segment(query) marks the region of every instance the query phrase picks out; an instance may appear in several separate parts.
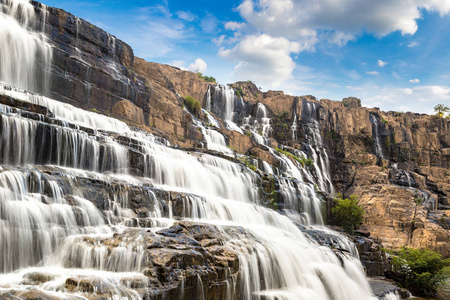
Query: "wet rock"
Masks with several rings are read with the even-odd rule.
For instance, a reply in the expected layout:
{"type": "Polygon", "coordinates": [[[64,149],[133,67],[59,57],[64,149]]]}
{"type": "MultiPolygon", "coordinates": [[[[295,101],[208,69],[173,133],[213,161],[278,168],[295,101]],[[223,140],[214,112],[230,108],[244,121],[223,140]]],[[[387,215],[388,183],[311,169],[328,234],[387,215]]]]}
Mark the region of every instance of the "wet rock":
{"type": "Polygon", "coordinates": [[[51,281],[57,277],[53,274],[49,274],[37,272],[32,272],[34,273],[29,273],[24,276],[24,280],[23,284],[30,285],[39,285],[46,282],[51,281]]]}

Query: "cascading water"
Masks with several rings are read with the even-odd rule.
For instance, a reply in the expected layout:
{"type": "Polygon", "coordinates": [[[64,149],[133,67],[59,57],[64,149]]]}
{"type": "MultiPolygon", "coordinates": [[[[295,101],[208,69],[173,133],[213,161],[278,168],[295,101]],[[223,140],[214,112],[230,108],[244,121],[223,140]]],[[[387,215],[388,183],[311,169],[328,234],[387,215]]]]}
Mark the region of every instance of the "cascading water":
{"type": "Polygon", "coordinates": [[[380,140],[379,126],[378,119],[374,114],[369,114],[371,123],[372,123],[372,129],[374,140],[375,153],[378,157],[383,158],[384,158],[383,151],[380,140]]]}
{"type": "MultiPolygon", "coordinates": [[[[302,233],[290,219],[260,205],[257,175],[242,166],[217,157],[201,154],[192,155],[163,145],[150,135],[135,134],[129,129],[123,133],[145,159],[143,173],[153,186],[172,191],[188,192],[192,194],[178,217],[186,218],[220,226],[224,224],[243,227],[247,234],[230,237],[227,245],[240,253],[241,290],[233,292],[244,298],[328,299],[332,293],[337,299],[370,299],[370,292],[358,261],[349,257],[338,258],[329,248],[319,247],[302,233]],[[340,278],[339,286],[346,285],[345,289],[336,288],[335,278],[340,278]],[[340,260],[346,261],[343,268],[340,260]]],[[[0,179],[3,190],[2,194],[1,235],[8,243],[2,257],[3,272],[9,272],[28,266],[34,266],[28,272],[43,272],[60,273],[66,281],[76,275],[81,277],[84,268],[98,269],[91,275],[117,284],[117,294],[129,295],[129,291],[120,283],[123,276],[139,276],[142,259],[142,240],[137,237],[128,239],[111,254],[102,244],[116,232],[121,232],[134,213],[127,211],[127,197],[121,196],[93,205],[89,198],[89,191],[78,188],[81,178],[93,178],[97,181],[107,180],[106,175],[84,171],[93,169],[82,165],[70,165],[80,169],[62,169],[54,174],[67,174],[67,179],[58,175],[46,175],[37,169],[22,167],[23,160],[11,159],[17,170],[3,168],[0,179]],[[95,239],[99,246],[86,245],[85,239],[95,239]],[[30,220],[28,224],[18,221],[22,219],[30,220]],[[34,249],[33,255],[29,254],[30,249],[34,249]],[[49,235],[46,228],[52,228],[49,235]],[[20,204],[21,210],[14,209],[20,204]]],[[[170,226],[173,213],[163,209],[154,196],[146,196],[150,204],[147,226],[170,226]]],[[[303,195],[292,196],[286,204],[294,208],[301,202],[304,216],[311,215],[308,222],[316,222],[320,215],[312,199],[314,192],[312,188],[303,195]]],[[[22,285],[11,279],[27,275],[26,268],[3,277],[2,281],[21,289],[22,285]]],[[[15,117],[39,127],[41,122],[36,116],[17,112],[15,117]]],[[[117,177],[120,181],[137,187],[145,185],[143,179],[123,176],[117,177]]],[[[91,133],[101,145],[108,145],[108,131],[91,133]]],[[[58,281],[42,286],[58,292],[65,292],[58,276],[58,281]]],[[[297,193],[295,183],[286,182],[281,188],[288,195],[297,193]]],[[[9,139],[14,140],[22,136],[32,125],[16,127],[16,134],[9,139]]],[[[80,148],[66,147],[66,153],[87,152],[88,143],[80,148]]],[[[33,139],[19,141],[23,148],[32,149],[33,139]]],[[[52,156],[59,156],[56,151],[49,154],[52,162],[57,165],[66,165],[52,156]]],[[[65,123],[61,130],[74,127],[75,121],[65,123]]],[[[76,131],[79,135],[84,134],[80,126],[76,131]]],[[[4,112],[1,119],[12,117],[4,112]]],[[[28,157],[30,163],[41,163],[28,157]]],[[[78,110],[67,105],[66,110],[78,110]]],[[[12,114],[12,109],[1,109],[12,114]]],[[[92,171],[103,172],[99,167],[92,171]]],[[[114,172],[123,172],[118,167],[114,172]]],[[[41,129],[50,133],[52,129],[41,129]]],[[[55,118],[61,118],[56,111],[55,118]]],[[[43,165],[44,170],[51,167],[43,165]]]]}
{"type": "MultiPolygon", "coordinates": [[[[213,226],[222,235],[219,244],[239,254],[238,275],[226,277],[224,299],[373,299],[359,260],[351,254],[336,252],[319,244],[298,228],[321,223],[320,202],[315,192],[311,174],[281,154],[273,153],[282,164],[281,171],[276,170],[280,193],[283,197],[284,215],[262,205],[260,176],[243,165],[219,157],[195,152],[191,153],[172,148],[166,141],[147,133],[134,131],[122,122],[2,84],[0,94],[47,108],[31,111],[0,105],[2,136],[1,145],[0,192],[0,297],[26,298],[29,291],[55,298],[72,298],[139,299],[156,297],[154,278],[161,276],[159,267],[143,268],[162,235],[158,230],[172,226],[178,221],[186,220],[198,225],[213,226]]],[[[204,278],[195,272],[193,277],[169,283],[178,285],[179,299],[187,299],[195,293],[198,299],[206,298],[204,278]],[[195,291],[183,289],[186,283],[197,286],[195,291]]],[[[222,86],[217,89],[225,103],[224,119],[232,122],[234,91],[222,86]]],[[[195,256],[205,246],[192,239],[185,242],[197,250],[189,250],[195,256]]],[[[185,246],[171,243],[169,248],[183,251],[185,246]]],[[[340,237],[335,237],[341,247],[351,249],[340,237]]],[[[275,172],[267,163],[263,166],[269,174],[275,172]]],[[[169,262],[182,266],[189,260],[169,262]]],[[[172,241],[173,232],[169,230],[167,240],[172,241]]],[[[324,169],[324,159],[321,155],[322,166],[316,173],[324,169]]],[[[322,227],[307,227],[324,232],[322,227]]],[[[186,273],[200,271],[187,268],[186,273]]],[[[167,256],[161,255],[157,259],[164,260],[167,256]]],[[[319,134],[313,129],[310,134],[319,134]]]]}
{"type": "Polygon", "coordinates": [[[291,138],[293,141],[297,140],[297,132],[298,128],[297,121],[297,116],[295,112],[294,114],[294,118],[293,123],[291,127],[291,138]]]}
{"type": "Polygon", "coordinates": [[[209,86],[206,98],[206,104],[205,106],[206,110],[210,111],[221,117],[225,122],[229,130],[233,130],[243,134],[243,131],[234,122],[234,111],[236,104],[236,97],[234,89],[226,85],[217,85],[215,86],[209,86]],[[211,89],[213,89],[213,93],[211,96],[211,89]]]}
{"type": "Polygon", "coordinates": [[[321,190],[326,191],[329,195],[334,195],[334,189],[330,174],[330,169],[328,155],[323,145],[322,137],[320,131],[320,124],[317,117],[317,107],[316,103],[305,100],[303,101],[302,122],[306,137],[314,164],[315,173],[318,178],[318,183],[321,190]]]}
{"type": "Polygon", "coordinates": [[[265,105],[261,103],[257,103],[257,109],[255,119],[250,116],[244,118],[244,123],[242,127],[251,131],[254,139],[258,144],[270,147],[271,143],[269,137],[272,133],[272,128],[270,124],[270,118],[267,117],[267,110],[265,105]]]}
{"type": "Polygon", "coordinates": [[[31,1],[3,0],[0,3],[0,80],[25,89],[36,92],[45,92],[48,85],[52,55],[52,46],[47,42],[47,38],[44,32],[45,28],[45,20],[47,17],[47,9],[43,4],[40,15],[36,15],[34,6],[31,1]]]}

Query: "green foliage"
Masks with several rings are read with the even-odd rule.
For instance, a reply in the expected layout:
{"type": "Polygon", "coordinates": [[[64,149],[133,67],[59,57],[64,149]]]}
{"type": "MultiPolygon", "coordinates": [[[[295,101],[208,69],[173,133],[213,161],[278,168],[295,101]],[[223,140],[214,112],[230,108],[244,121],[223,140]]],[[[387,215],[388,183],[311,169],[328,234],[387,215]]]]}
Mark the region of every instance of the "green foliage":
{"type": "Polygon", "coordinates": [[[289,116],[289,112],[285,110],[283,111],[282,111],[277,114],[276,115],[276,119],[280,121],[285,121],[287,120],[289,116]]]}
{"type": "Polygon", "coordinates": [[[184,98],[184,102],[189,111],[190,111],[197,116],[199,116],[201,112],[201,105],[199,101],[194,99],[190,96],[187,96],[184,98]]]}
{"type": "Polygon", "coordinates": [[[333,223],[337,225],[342,226],[346,232],[351,234],[359,227],[363,220],[363,217],[365,213],[364,209],[358,205],[358,199],[356,195],[352,195],[348,198],[344,199],[340,192],[334,200],[335,206],[331,209],[333,223]]]}
{"type": "Polygon", "coordinates": [[[235,93],[236,97],[244,97],[245,95],[241,87],[239,87],[235,89],[235,93]]]}
{"type": "Polygon", "coordinates": [[[383,124],[389,125],[389,121],[388,120],[383,118],[382,121],[383,124]]]}
{"type": "Polygon", "coordinates": [[[450,107],[447,106],[443,104],[439,104],[434,107],[434,111],[436,112],[436,116],[440,118],[444,117],[445,113],[449,112],[450,111],[450,107]]]}
{"type": "Polygon", "coordinates": [[[415,295],[428,296],[434,296],[439,285],[439,284],[450,277],[449,266],[450,268],[450,259],[443,259],[440,254],[430,250],[422,249],[414,249],[404,248],[398,252],[396,256],[393,258],[392,263],[395,271],[405,274],[405,280],[401,283],[415,295]]]}
{"type": "Polygon", "coordinates": [[[387,136],[385,140],[385,146],[388,150],[389,149],[391,145],[391,141],[389,136],[387,136]]]}
{"type": "Polygon", "coordinates": [[[214,77],[210,76],[203,76],[201,72],[197,72],[197,74],[199,77],[201,79],[208,82],[216,83],[216,79],[214,77]]]}

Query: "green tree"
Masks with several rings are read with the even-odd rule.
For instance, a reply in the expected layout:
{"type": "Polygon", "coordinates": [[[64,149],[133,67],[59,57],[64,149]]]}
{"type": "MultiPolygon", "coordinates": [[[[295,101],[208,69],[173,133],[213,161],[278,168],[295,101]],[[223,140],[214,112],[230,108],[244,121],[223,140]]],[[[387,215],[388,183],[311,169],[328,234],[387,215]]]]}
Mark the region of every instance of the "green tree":
{"type": "Polygon", "coordinates": [[[440,118],[444,117],[445,113],[449,112],[450,110],[450,108],[447,106],[443,104],[439,104],[434,107],[434,111],[436,112],[436,116],[440,117],[440,118]]]}
{"type": "Polygon", "coordinates": [[[184,102],[186,106],[191,112],[197,116],[199,116],[201,111],[201,105],[199,101],[194,99],[190,96],[186,96],[184,99],[184,102]]]}
{"type": "Polygon", "coordinates": [[[443,259],[440,254],[430,250],[422,249],[416,249],[404,248],[398,252],[396,256],[393,257],[392,264],[395,271],[405,274],[405,281],[400,283],[414,294],[422,296],[434,296],[439,285],[439,284],[448,279],[450,275],[447,268],[450,266],[450,259],[443,259]]]}
{"type": "Polygon", "coordinates": [[[363,220],[363,217],[365,213],[364,209],[358,205],[358,198],[356,195],[352,195],[348,198],[344,199],[341,193],[338,193],[334,201],[335,206],[331,209],[333,223],[337,225],[342,226],[347,233],[353,234],[355,229],[359,227],[363,220]]]}

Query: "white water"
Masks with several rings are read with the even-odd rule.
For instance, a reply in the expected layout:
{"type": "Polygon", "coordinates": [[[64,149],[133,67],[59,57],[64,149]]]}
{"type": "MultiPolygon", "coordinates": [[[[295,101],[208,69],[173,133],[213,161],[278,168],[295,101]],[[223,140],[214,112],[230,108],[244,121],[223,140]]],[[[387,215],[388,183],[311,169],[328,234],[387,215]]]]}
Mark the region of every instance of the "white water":
{"type": "Polygon", "coordinates": [[[214,86],[209,86],[207,94],[206,101],[205,109],[208,111],[214,112],[216,115],[221,117],[225,121],[228,130],[236,131],[243,134],[242,129],[234,123],[234,111],[237,99],[235,93],[234,89],[226,85],[218,85],[214,86]],[[211,96],[211,89],[213,89],[213,93],[211,96]]]}
{"type": "MultiPolygon", "coordinates": [[[[210,155],[193,155],[161,145],[149,137],[135,140],[146,159],[145,175],[158,187],[174,191],[183,191],[195,194],[186,204],[183,217],[213,224],[243,226],[250,235],[231,237],[228,245],[240,253],[242,276],[242,295],[249,298],[253,295],[276,295],[285,299],[312,299],[327,299],[330,288],[338,299],[370,299],[370,292],[358,261],[348,257],[343,269],[339,259],[329,248],[318,246],[303,234],[289,218],[259,205],[257,175],[240,165],[210,155]],[[340,278],[339,286],[345,285],[345,289],[336,288],[335,278],[340,278]]],[[[2,199],[2,237],[10,242],[7,249],[2,249],[4,254],[1,264],[6,272],[25,266],[36,266],[39,261],[44,271],[65,272],[64,278],[68,278],[80,268],[93,268],[103,272],[95,273],[104,279],[117,276],[110,272],[139,272],[142,252],[139,240],[132,240],[118,247],[115,253],[107,255],[101,243],[90,251],[77,235],[89,233],[100,241],[116,230],[102,222],[101,212],[85,199],[83,193],[75,195],[78,202],[68,206],[67,196],[57,180],[46,179],[53,192],[42,198],[44,191],[37,188],[43,185],[38,171],[4,171],[0,180],[4,187],[2,199]],[[75,209],[86,209],[82,223],[72,215],[75,209]],[[72,262],[77,269],[65,269],[65,261],[72,262]],[[31,223],[13,223],[19,220],[32,220],[31,223]],[[44,238],[48,232],[47,225],[53,228],[48,238],[44,238]],[[12,228],[19,228],[21,233],[11,233],[12,228]],[[32,176],[34,180],[26,180],[24,176],[32,176]],[[13,209],[20,203],[21,210],[13,209]],[[14,257],[13,261],[6,257],[14,257]]],[[[293,213],[301,206],[303,224],[322,222],[317,201],[313,200],[315,194],[312,186],[281,180],[281,189],[286,198],[286,204],[293,213]]],[[[105,212],[106,220],[119,224],[133,215],[127,210],[127,198],[120,197],[108,203],[115,203],[105,212]]],[[[151,224],[168,226],[172,223],[157,221],[172,216],[161,214],[162,209],[157,204],[149,216],[151,224]]],[[[104,175],[64,169],[66,176],[93,176],[101,179],[104,175]]],[[[291,176],[302,177],[301,173],[286,162],[291,176]]],[[[119,175],[120,179],[140,185],[141,180],[119,175]]],[[[21,136],[30,126],[17,128],[16,138],[21,136]]],[[[62,293],[62,283],[58,284],[55,278],[53,289],[62,293]]],[[[32,125],[39,122],[16,115],[32,125]]],[[[27,273],[25,269],[14,273],[11,278],[27,273]]],[[[11,154],[18,166],[23,162],[11,154]]],[[[21,285],[15,285],[8,278],[7,282],[20,289],[21,285]]],[[[2,114],[2,119],[12,117],[2,114]]],[[[46,284],[40,288],[49,289],[46,284]]],[[[78,150],[84,152],[87,148],[78,150]]]]}
{"type": "Polygon", "coordinates": [[[380,137],[378,120],[376,116],[372,114],[370,114],[370,120],[372,124],[373,131],[373,135],[375,150],[376,155],[381,158],[384,158],[383,151],[381,144],[380,137]]]}
{"type": "Polygon", "coordinates": [[[43,33],[45,21],[47,14],[46,7],[43,6],[41,15],[37,16],[34,7],[30,1],[23,0],[19,1],[15,0],[1,0],[0,5],[0,80],[16,86],[36,92],[44,92],[48,85],[48,81],[52,56],[52,47],[47,41],[47,36],[43,33]]]}
{"type": "Polygon", "coordinates": [[[302,118],[303,125],[305,130],[306,139],[310,147],[309,148],[312,157],[314,161],[314,165],[315,173],[318,178],[318,182],[320,189],[333,196],[334,194],[334,187],[331,180],[329,159],[323,144],[322,137],[320,133],[320,125],[317,116],[317,106],[315,102],[303,101],[304,107],[302,118]]]}
{"type": "MultiPolygon", "coordinates": [[[[220,152],[224,154],[229,156],[233,156],[233,152],[227,145],[225,136],[216,130],[208,127],[209,128],[205,127],[204,123],[192,116],[194,122],[201,131],[203,136],[203,140],[206,145],[207,149],[220,152]]],[[[218,123],[210,114],[205,111],[208,115],[209,122],[214,121],[218,123]]],[[[218,127],[217,125],[213,127],[218,127]]]]}
{"type": "Polygon", "coordinates": [[[298,128],[297,121],[297,116],[295,112],[294,114],[294,118],[293,123],[291,127],[291,139],[295,141],[296,139],[297,141],[297,132],[298,128]]]}
{"type": "Polygon", "coordinates": [[[265,146],[270,147],[271,145],[270,139],[268,137],[272,135],[272,128],[270,124],[271,119],[267,117],[267,109],[265,105],[261,103],[257,103],[257,109],[256,114],[254,118],[250,115],[244,118],[243,121],[242,128],[246,129],[251,131],[254,139],[258,144],[265,146]]]}

